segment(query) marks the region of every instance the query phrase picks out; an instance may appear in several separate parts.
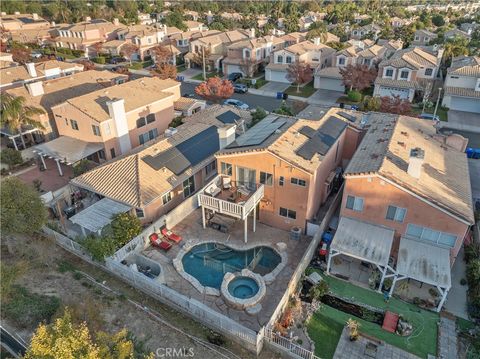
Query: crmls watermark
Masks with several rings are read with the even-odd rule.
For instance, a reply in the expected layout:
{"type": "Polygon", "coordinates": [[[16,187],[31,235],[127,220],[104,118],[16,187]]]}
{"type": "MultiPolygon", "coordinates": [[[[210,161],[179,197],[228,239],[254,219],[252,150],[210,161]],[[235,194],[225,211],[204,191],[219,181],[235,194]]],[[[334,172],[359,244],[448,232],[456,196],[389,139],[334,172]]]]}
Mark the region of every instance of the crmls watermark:
{"type": "Polygon", "coordinates": [[[157,348],[155,352],[156,357],[161,358],[185,358],[194,357],[194,352],[193,348],[177,348],[166,347],[162,348],[157,348]]]}

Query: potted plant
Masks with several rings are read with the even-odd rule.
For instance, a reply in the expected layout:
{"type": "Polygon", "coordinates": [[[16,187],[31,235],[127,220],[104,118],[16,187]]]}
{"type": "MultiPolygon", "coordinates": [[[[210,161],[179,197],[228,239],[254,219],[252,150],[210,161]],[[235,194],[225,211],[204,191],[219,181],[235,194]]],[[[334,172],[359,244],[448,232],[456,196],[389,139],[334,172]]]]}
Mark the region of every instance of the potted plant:
{"type": "Polygon", "coordinates": [[[349,329],[349,335],[350,341],[355,341],[358,339],[359,333],[358,328],[359,330],[360,325],[357,321],[350,318],[349,318],[346,324],[348,329],[349,329]]]}

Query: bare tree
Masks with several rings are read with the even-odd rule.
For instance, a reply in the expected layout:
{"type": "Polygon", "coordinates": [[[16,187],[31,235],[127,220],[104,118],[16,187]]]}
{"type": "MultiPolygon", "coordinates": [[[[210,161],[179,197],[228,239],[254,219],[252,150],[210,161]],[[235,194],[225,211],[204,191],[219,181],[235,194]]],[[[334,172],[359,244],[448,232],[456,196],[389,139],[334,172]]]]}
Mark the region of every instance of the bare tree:
{"type": "Polygon", "coordinates": [[[404,115],[409,115],[412,113],[412,109],[411,104],[408,100],[402,99],[397,95],[390,97],[384,96],[386,97],[381,97],[380,111],[383,112],[404,115]]]}
{"type": "Polygon", "coordinates": [[[152,58],[154,58],[155,63],[160,64],[164,64],[169,63],[169,62],[172,58],[172,53],[168,47],[162,45],[158,45],[150,49],[150,52],[152,56],[152,58]]]}
{"type": "Polygon", "coordinates": [[[247,77],[252,77],[256,70],[256,67],[257,63],[249,57],[242,59],[242,60],[239,65],[239,66],[241,70],[245,75],[247,77]]]}
{"type": "Polygon", "coordinates": [[[360,90],[371,87],[374,82],[377,75],[377,70],[374,68],[369,68],[365,65],[352,65],[350,64],[338,70],[342,76],[343,80],[343,84],[351,90],[353,89],[360,90]]]}
{"type": "Polygon", "coordinates": [[[165,63],[160,63],[162,64],[157,64],[155,70],[152,71],[152,75],[156,76],[162,79],[176,79],[177,74],[177,70],[176,66],[171,64],[165,63]]]}
{"type": "Polygon", "coordinates": [[[296,84],[297,88],[297,93],[301,92],[300,91],[300,86],[309,82],[312,81],[313,76],[313,72],[309,64],[297,60],[293,63],[287,67],[287,79],[292,83],[296,84]]]}
{"type": "Polygon", "coordinates": [[[128,43],[123,45],[120,51],[120,54],[128,60],[129,60],[130,66],[132,63],[131,58],[133,54],[134,54],[138,51],[138,47],[137,46],[133,44],[128,43]]]}

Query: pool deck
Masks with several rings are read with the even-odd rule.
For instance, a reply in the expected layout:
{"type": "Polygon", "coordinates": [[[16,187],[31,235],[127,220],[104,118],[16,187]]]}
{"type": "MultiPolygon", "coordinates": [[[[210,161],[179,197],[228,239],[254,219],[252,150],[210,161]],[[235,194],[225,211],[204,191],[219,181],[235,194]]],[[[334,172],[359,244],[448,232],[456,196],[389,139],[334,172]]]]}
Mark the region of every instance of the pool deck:
{"type": "Polygon", "coordinates": [[[267,284],[265,298],[260,302],[262,309],[259,313],[252,315],[243,310],[237,310],[228,305],[222,297],[200,293],[192,284],[181,276],[174,267],[172,261],[177,256],[181,245],[187,243],[192,245],[196,243],[210,240],[221,242],[226,245],[230,244],[236,247],[244,246],[243,221],[229,221],[229,233],[224,233],[210,228],[202,229],[201,211],[197,209],[176,226],[172,230],[183,237],[183,241],[178,245],[174,245],[170,251],[165,252],[149,246],[142,254],[160,263],[164,274],[165,284],[171,288],[182,294],[202,302],[218,312],[232,319],[253,330],[257,331],[269,321],[287,287],[291,277],[310,242],[311,237],[303,237],[299,240],[290,240],[289,232],[274,228],[257,222],[256,233],[252,232],[252,221],[248,220],[248,243],[249,247],[254,244],[270,246],[278,250],[277,243],[283,242],[286,246],[287,262],[285,266],[271,284],[267,284]]]}

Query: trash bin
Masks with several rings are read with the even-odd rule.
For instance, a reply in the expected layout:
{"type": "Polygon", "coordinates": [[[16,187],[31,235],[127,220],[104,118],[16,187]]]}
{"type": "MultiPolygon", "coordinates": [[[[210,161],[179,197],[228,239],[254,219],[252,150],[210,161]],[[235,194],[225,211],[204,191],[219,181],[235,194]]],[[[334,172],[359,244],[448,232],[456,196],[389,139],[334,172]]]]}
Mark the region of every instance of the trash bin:
{"type": "Polygon", "coordinates": [[[181,75],[177,76],[177,81],[183,82],[184,80],[184,76],[179,76],[181,75]]]}
{"type": "Polygon", "coordinates": [[[342,101],[339,105],[339,106],[342,110],[345,106],[345,105],[342,101]]]}
{"type": "Polygon", "coordinates": [[[466,150],[467,158],[473,158],[474,153],[474,149],[472,148],[467,148],[466,150]]]}
{"type": "Polygon", "coordinates": [[[297,227],[293,227],[290,232],[290,239],[295,240],[300,240],[301,234],[301,228],[297,227]]]}
{"type": "Polygon", "coordinates": [[[283,93],[283,100],[287,100],[288,98],[288,94],[287,93],[283,93]]]}
{"type": "Polygon", "coordinates": [[[278,99],[282,99],[283,97],[283,93],[281,92],[277,92],[276,95],[277,100],[278,99]]]}

